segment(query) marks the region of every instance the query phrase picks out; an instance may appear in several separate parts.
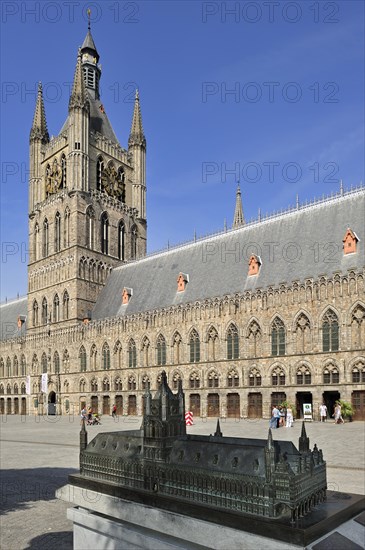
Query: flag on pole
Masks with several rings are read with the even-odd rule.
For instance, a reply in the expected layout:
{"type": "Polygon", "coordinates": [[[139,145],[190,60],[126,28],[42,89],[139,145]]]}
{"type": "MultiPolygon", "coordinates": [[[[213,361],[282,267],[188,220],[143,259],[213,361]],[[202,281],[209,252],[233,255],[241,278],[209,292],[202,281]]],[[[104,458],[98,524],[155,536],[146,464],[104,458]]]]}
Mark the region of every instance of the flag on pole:
{"type": "Polygon", "coordinates": [[[31,395],[30,378],[29,374],[26,378],[26,393],[27,395],[31,395]]]}
{"type": "Polygon", "coordinates": [[[47,393],[48,385],[48,373],[43,373],[41,376],[41,392],[46,393],[47,393]]]}

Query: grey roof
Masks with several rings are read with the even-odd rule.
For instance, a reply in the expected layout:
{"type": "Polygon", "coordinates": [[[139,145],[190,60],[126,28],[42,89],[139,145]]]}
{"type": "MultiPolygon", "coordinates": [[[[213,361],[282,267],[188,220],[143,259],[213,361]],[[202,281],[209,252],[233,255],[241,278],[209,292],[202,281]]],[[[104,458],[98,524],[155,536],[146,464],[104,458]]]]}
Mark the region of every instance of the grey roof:
{"type": "Polygon", "coordinates": [[[18,328],[17,323],[19,316],[27,317],[27,297],[22,297],[22,298],[7,302],[7,303],[0,304],[0,341],[4,341],[11,338],[15,338],[20,336],[24,336],[26,331],[26,322],[23,324],[21,329],[18,328]]]}
{"type": "MultiPolygon", "coordinates": [[[[103,112],[99,109],[102,103],[99,99],[94,99],[90,93],[88,89],[87,92],[89,97],[90,107],[90,131],[97,132],[113,142],[119,145],[119,142],[116,136],[109,120],[105,112],[103,112]]],[[[68,129],[69,121],[69,115],[60,131],[60,134],[66,133],[68,129]]]]}
{"type": "Polygon", "coordinates": [[[88,30],[81,48],[81,50],[88,49],[92,50],[96,52],[97,52],[97,50],[92,36],[90,30],[88,30]]]}
{"type": "Polygon", "coordinates": [[[100,294],[92,314],[93,319],[118,316],[157,309],[252,290],[318,277],[322,275],[330,276],[337,272],[344,273],[353,268],[362,269],[365,265],[365,188],[281,215],[235,229],[222,234],[120,266],[113,270],[100,294]],[[357,254],[343,255],[342,240],[349,226],[359,238],[357,254]],[[248,260],[251,254],[259,254],[262,264],[258,275],[248,276],[248,260]],[[179,272],[188,273],[189,279],[184,292],[177,292],[177,279],[179,272]],[[133,288],[133,293],[128,304],[122,306],[122,292],[124,287],[133,288]]]}

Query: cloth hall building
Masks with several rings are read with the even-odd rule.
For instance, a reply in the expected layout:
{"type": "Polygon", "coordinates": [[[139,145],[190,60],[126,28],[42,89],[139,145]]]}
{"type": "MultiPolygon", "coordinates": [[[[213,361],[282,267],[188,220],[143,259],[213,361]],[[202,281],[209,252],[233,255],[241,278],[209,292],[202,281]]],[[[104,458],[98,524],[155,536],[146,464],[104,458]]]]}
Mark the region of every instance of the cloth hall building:
{"type": "Polygon", "coordinates": [[[186,408],[198,416],[245,417],[269,417],[272,405],[288,400],[301,417],[304,404],[311,403],[315,419],[323,399],[332,413],[333,403],[340,398],[353,403],[356,419],[365,419],[365,187],[340,191],[332,196],[248,223],[244,221],[240,192],[238,188],[233,227],[219,234],[156,254],[146,255],[147,226],[146,213],[146,142],[137,92],[127,150],[120,146],[99,96],[101,69],[98,52],[89,29],[78,55],[66,121],[57,137],[49,138],[41,85],[39,89],[30,136],[28,295],[0,306],[1,324],[0,361],[0,410],[2,414],[77,414],[84,404],[103,414],[110,414],[114,402],[120,415],[141,415],[143,397],[148,384],[153,392],[158,389],[162,371],[166,371],[169,385],[176,390],[181,379],[186,397],[186,408]]]}

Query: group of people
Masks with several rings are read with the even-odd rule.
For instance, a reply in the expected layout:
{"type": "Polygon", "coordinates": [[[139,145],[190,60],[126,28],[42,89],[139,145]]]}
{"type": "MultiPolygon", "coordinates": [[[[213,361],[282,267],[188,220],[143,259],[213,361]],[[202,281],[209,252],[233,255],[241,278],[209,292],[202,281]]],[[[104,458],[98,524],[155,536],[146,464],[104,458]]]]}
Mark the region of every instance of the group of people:
{"type": "MultiPolygon", "coordinates": [[[[93,413],[92,407],[90,406],[87,410],[85,406],[84,406],[81,411],[81,423],[84,419],[85,420],[87,425],[101,425],[100,417],[98,413],[93,413]]],[[[114,419],[117,415],[117,408],[116,404],[113,404],[112,411],[112,416],[114,419]]]]}
{"type": "Polygon", "coordinates": [[[100,417],[97,413],[93,413],[91,405],[87,410],[85,406],[81,411],[81,421],[82,423],[84,419],[85,420],[87,425],[101,425],[100,417]]]}
{"type": "MultiPolygon", "coordinates": [[[[336,401],[334,409],[334,412],[332,416],[334,419],[334,424],[343,424],[344,420],[342,416],[341,406],[340,402],[336,401]]],[[[321,422],[325,422],[327,421],[328,411],[326,404],[324,402],[320,405],[319,409],[320,415],[320,420],[321,422]]]]}
{"type": "Polygon", "coordinates": [[[289,407],[277,406],[273,406],[272,411],[272,416],[270,422],[270,429],[276,429],[282,426],[288,428],[293,426],[293,412],[290,406],[289,407]]]}

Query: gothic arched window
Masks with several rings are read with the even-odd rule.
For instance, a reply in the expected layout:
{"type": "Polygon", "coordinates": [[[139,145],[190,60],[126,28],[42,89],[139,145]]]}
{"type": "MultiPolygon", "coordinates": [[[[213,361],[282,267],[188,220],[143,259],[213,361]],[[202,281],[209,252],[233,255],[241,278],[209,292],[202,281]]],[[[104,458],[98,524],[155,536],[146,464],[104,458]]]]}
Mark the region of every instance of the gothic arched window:
{"type": "Polygon", "coordinates": [[[272,344],[272,356],[280,356],[285,355],[285,329],[283,321],[277,317],[273,320],[271,332],[272,344]]]}
{"type": "Polygon", "coordinates": [[[339,351],[339,325],[337,316],[333,310],[329,309],[326,313],[323,318],[322,327],[322,334],[323,352],[335,351],[339,351]]]}
{"type": "Polygon", "coordinates": [[[49,226],[47,218],[46,217],[43,223],[43,257],[47,257],[49,253],[49,226]]]}
{"type": "Polygon", "coordinates": [[[60,359],[59,355],[57,351],[55,351],[54,356],[53,362],[54,368],[54,372],[55,374],[59,374],[60,372],[60,359]]]}
{"type": "Polygon", "coordinates": [[[104,378],[103,381],[103,391],[105,392],[109,392],[110,390],[110,383],[108,378],[104,378]]]}
{"type": "Polygon", "coordinates": [[[109,224],[108,213],[104,212],[101,217],[101,252],[105,254],[108,254],[109,248],[109,224]]]}
{"type": "Polygon", "coordinates": [[[133,339],[132,338],[129,342],[128,349],[128,363],[130,368],[135,368],[137,363],[136,358],[136,347],[135,343],[133,339]]]}
{"type": "Polygon", "coordinates": [[[255,367],[251,369],[249,373],[249,386],[253,387],[256,386],[261,386],[262,383],[262,379],[260,371],[256,368],[255,367]]]}
{"type": "Polygon", "coordinates": [[[303,365],[297,368],[296,379],[298,385],[310,385],[312,380],[311,379],[311,372],[310,370],[307,366],[303,365]]]}
{"type": "Polygon", "coordinates": [[[135,391],[136,389],[136,379],[132,374],[128,379],[128,390],[131,391],[135,391]]]}
{"type": "Polygon", "coordinates": [[[103,370],[109,370],[110,368],[110,349],[108,344],[106,343],[104,343],[102,350],[102,357],[103,365],[102,363],[103,370]]]}
{"type": "Polygon", "coordinates": [[[278,366],[273,369],[271,377],[273,387],[274,386],[281,385],[285,385],[285,373],[283,369],[279,366],[278,366]]]}
{"type": "Polygon", "coordinates": [[[48,362],[46,353],[43,353],[41,359],[41,365],[42,373],[47,373],[48,367],[48,362]]]}
{"type": "Polygon", "coordinates": [[[64,220],[64,248],[69,247],[70,243],[70,211],[68,207],[65,209],[64,220]]]}
{"type": "Polygon", "coordinates": [[[35,224],[34,233],[34,238],[33,245],[34,243],[33,256],[35,261],[39,259],[39,227],[38,223],[35,224]]]}
{"type": "Polygon", "coordinates": [[[125,226],[123,221],[120,221],[118,225],[118,258],[121,260],[125,260],[125,226]]]}
{"type": "Polygon", "coordinates": [[[63,296],[63,319],[66,320],[69,318],[69,295],[67,291],[68,290],[65,290],[63,296]]]}
{"type": "Polygon", "coordinates": [[[11,361],[10,357],[7,357],[6,365],[7,377],[10,377],[11,375],[11,361]]]}
{"type": "Polygon", "coordinates": [[[37,326],[39,321],[38,316],[38,304],[36,300],[34,300],[33,303],[32,312],[33,310],[33,316],[32,323],[33,321],[33,326],[37,326]]]}
{"type": "Polygon", "coordinates": [[[208,375],[208,388],[218,388],[219,386],[219,379],[218,375],[216,371],[211,371],[208,375]]]}
{"type": "Polygon", "coordinates": [[[355,383],[365,383],[365,364],[364,362],[360,360],[354,366],[352,370],[352,382],[355,383]]]}
{"type": "Polygon", "coordinates": [[[147,389],[150,385],[150,379],[148,375],[144,375],[142,378],[141,382],[142,384],[142,388],[143,390],[147,390],[147,389]]]}
{"type": "Polygon", "coordinates": [[[365,349],[365,309],[362,305],[358,304],[352,312],[351,317],[351,341],[353,349],[365,349]]]}
{"type": "Polygon", "coordinates": [[[100,156],[97,160],[96,169],[96,189],[100,191],[102,190],[102,178],[104,167],[104,163],[102,158],[100,156]]]}
{"type": "Polygon", "coordinates": [[[25,376],[26,374],[26,359],[24,355],[22,355],[21,358],[21,364],[20,362],[21,368],[21,376],[25,376]]]}
{"type": "Polygon", "coordinates": [[[55,216],[54,227],[54,249],[55,253],[59,252],[61,248],[61,217],[59,212],[57,212],[55,216]]]}
{"type": "Polygon", "coordinates": [[[82,394],[83,393],[86,391],[86,381],[85,379],[81,379],[79,385],[79,390],[82,394]]]}
{"type": "Polygon", "coordinates": [[[53,320],[54,322],[58,322],[60,320],[59,309],[59,297],[57,293],[54,297],[53,304],[53,320]]]}
{"type": "Polygon", "coordinates": [[[238,387],[239,385],[239,376],[237,371],[235,370],[237,369],[233,369],[229,371],[227,377],[227,386],[230,387],[238,387]]]}
{"type": "Polygon", "coordinates": [[[115,379],[114,386],[115,391],[122,391],[122,381],[120,377],[118,377],[115,379]]]}
{"type": "Polygon", "coordinates": [[[122,365],[122,347],[120,341],[118,340],[115,345],[114,348],[114,368],[116,368],[121,369],[122,365]]]}
{"type": "Polygon", "coordinates": [[[64,154],[62,154],[61,161],[61,169],[62,175],[61,188],[65,188],[67,185],[67,165],[66,158],[64,154]]]}
{"type": "Polygon", "coordinates": [[[95,247],[95,213],[92,207],[90,206],[89,206],[86,212],[86,245],[89,249],[93,250],[95,247]]]}
{"type": "Polygon", "coordinates": [[[178,388],[179,382],[182,378],[181,379],[181,374],[179,372],[175,372],[172,377],[172,385],[174,390],[177,390],[178,388]]]}
{"type": "Polygon", "coordinates": [[[166,364],[166,341],[163,335],[159,335],[158,339],[157,340],[157,366],[161,366],[166,364]]]}
{"type": "Polygon", "coordinates": [[[91,392],[96,393],[98,390],[98,383],[96,379],[92,379],[90,384],[91,386],[91,392]]]}
{"type": "Polygon", "coordinates": [[[47,299],[44,297],[42,301],[42,324],[46,325],[48,320],[48,310],[47,299]]]}
{"type": "Polygon", "coordinates": [[[150,342],[147,336],[143,338],[142,344],[142,348],[141,348],[143,360],[144,362],[144,366],[149,366],[149,356],[150,346],[150,342]]]}
{"type": "Polygon", "coordinates": [[[200,339],[198,334],[196,330],[194,329],[193,329],[190,334],[189,342],[190,352],[190,362],[199,362],[200,360],[200,339]]]}
{"type": "Polygon", "coordinates": [[[189,378],[189,385],[190,389],[195,389],[200,387],[200,377],[198,373],[196,372],[192,372],[189,378]]]}
{"type": "Polygon", "coordinates": [[[2,379],[5,375],[4,362],[4,360],[1,356],[0,361],[0,376],[2,379]]]}
{"type": "Polygon", "coordinates": [[[13,376],[18,376],[18,360],[17,356],[14,356],[13,361],[13,376]]]}
{"type": "Polygon", "coordinates": [[[133,226],[131,230],[131,259],[136,259],[137,257],[137,242],[138,234],[136,226],[133,226]]]}
{"type": "Polygon", "coordinates": [[[86,372],[87,368],[87,360],[86,351],[83,345],[80,349],[79,352],[80,370],[80,372],[86,372]]]}
{"type": "Polygon", "coordinates": [[[334,365],[332,364],[328,364],[323,371],[323,383],[326,384],[338,384],[339,382],[339,372],[338,368],[334,365]]]}
{"type": "Polygon", "coordinates": [[[237,327],[233,324],[231,324],[228,329],[227,334],[227,359],[230,360],[234,359],[238,359],[239,355],[239,338],[238,331],[237,327]]]}

